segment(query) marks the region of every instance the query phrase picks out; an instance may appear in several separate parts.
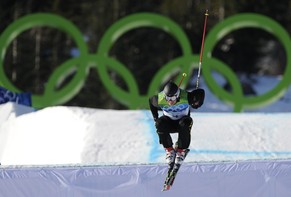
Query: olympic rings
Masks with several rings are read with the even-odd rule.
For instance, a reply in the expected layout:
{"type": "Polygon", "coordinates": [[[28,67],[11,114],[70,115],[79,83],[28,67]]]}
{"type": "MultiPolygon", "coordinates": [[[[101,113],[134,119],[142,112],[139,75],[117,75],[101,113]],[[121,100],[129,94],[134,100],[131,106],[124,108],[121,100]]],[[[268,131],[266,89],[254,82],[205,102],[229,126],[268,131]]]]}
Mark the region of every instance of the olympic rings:
{"type": "MultiPolygon", "coordinates": [[[[14,22],[4,31],[0,37],[0,52],[1,56],[0,67],[0,85],[13,91],[20,92],[10,81],[5,74],[3,63],[7,48],[13,40],[22,32],[30,28],[38,26],[48,26],[63,31],[73,38],[80,52],[79,56],[66,61],[56,69],[49,78],[43,95],[32,95],[33,106],[37,108],[41,108],[49,106],[63,104],[75,96],[81,90],[90,68],[95,68],[104,86],[115,100],[131,109],[144,108],[148,108],[148,97],[153,94],[158,90],[161,83],[169,79],[171,74],[182,71],[189,72],[196,67],[199,60],[199,55],[192,54],[190,43],[184,31],[175,23],[168,18],[157,14],[149,13],[140,13],[128,16],[116,22],[106,31],[99,44],[96,54],[89,54],[81,33],[73,23],[59,16],[51,14],[34,14],[23,17],[14,22]],[[170,34],[176,39],[182,50],[182,56],[172,60],[162,67],[153,77],[148,90],[147,95],[140,95],[138,87],[135,79],[131,72],[120,62],[108,56],[108,52],[116,40],[129,31],[141,27],[157,28],[170,34]],[[108,70],[114,71],[123,79],[127,86],[128,91],[125,91],[112,81],[108,74],[108,70]],[[64,79],[74,71],[74,77],[62,88],[58,88],[64,79]]],[[[233,111],[238,112],[249,107],[258,107],[261,105],[265,105],[279,98],[289,86],[291,80],[287,76],[291,74],[290,58],[291,50],[291,42],[288,33],[276,22],[270,18],[256,14],[240,14],[229,18],[216,25],[207,35],[204,48],[205,54],[202,72],[206,82],[211,91],[221,99],[234,105],[233,111]],[[241,85],[236,76],[230,68],[218,59],[211,57],[211,53],[217,42],[228,33],[234,30],[248,27],[259,28],[271,33],[281,42],[285,49],[287,56],[287,66],[282,81],[273,89],[265,94],[254,97],[244,97],[241,85]],[[226,91],[216,83],[211,74],[212,70],[220,73],[228,80],[234,91],[230,93],[226,91]]],[[[189,80],[187,77],[183,84],[187,84],[189,80]]]]}

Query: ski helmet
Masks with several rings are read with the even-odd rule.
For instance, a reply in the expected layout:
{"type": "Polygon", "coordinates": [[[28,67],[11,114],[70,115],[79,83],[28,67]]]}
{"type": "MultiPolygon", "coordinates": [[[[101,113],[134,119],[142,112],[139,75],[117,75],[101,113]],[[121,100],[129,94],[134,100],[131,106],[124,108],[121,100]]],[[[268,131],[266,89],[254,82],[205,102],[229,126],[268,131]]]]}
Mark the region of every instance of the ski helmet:
{"type": "Polygon", "coordinates": [[[171,97],[175,95],[178,96],[179,92],[179,88],[178,87],[175,83],[171,82],[170,82],[166,84],[163,90],[164,94],[169,97],[171,97]]]}

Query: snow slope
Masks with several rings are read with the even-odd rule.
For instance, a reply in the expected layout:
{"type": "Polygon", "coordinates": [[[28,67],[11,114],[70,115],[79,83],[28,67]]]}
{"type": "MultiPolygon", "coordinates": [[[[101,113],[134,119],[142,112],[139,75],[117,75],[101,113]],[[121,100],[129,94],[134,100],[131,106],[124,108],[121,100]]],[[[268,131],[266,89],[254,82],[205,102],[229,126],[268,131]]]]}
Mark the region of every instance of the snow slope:
{"type": "MultiPolygon", "coordinates": [[[[164,151],[158,141],[150,112],[146,110],[106,110],[64,106],[50,107],[34,112],[34,109],[11,103],[0,105],[1,122],[0,131],[0,162],[4,165],[39,165],[96,164],[141,164],[164,163],[164,151]]],[[[186,162],[231,161],[257,159],[284,159],[291,158],[290,130],[291,126],[289,122],[291,118],[291,113],[226,113],[192,112],[194,123],[192,130],[192,141],[190,147],[191,151],[186,162]]],[[[173,138],[177,140],[177,134],[173,134],[173,138]]]]}

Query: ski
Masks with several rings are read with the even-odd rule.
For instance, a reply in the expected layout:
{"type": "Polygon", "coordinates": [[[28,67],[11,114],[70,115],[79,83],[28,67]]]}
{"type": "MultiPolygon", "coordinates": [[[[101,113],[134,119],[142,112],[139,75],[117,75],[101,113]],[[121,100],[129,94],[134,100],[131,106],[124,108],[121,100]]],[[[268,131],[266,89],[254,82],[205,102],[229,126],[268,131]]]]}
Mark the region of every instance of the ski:
{"type": "Polygon", "coordinates": [[[170,178],[173,176],[171,176],[175,163],[176,162],[173,162],[169,164],[168,167],[167,176],[164,183],[164,187],[162,191],[165,191],[170,189],[170,185],[167,184],[170,182],[170,178]]]}
{"type": "MultiPolygon", "coordinates": [[[[164,186],[162,190],[163,191],[167,191],[171,189],[169,188],[171,188],[173,184],[177,174],[181,166],[181,164],[177,164],[173,162],[174,163],[169,164],[167,175],[166,180],[165,178],[164,186]]],[[[190,150],[188,148],[185,153],[185,159],[187,155],[190,150]]]]}

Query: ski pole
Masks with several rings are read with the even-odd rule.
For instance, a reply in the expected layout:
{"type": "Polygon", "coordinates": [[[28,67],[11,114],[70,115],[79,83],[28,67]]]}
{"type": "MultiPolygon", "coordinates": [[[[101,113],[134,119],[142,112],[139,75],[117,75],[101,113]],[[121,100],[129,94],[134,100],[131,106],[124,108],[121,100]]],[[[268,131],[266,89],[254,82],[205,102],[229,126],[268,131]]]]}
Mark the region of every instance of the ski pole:
{"type": "Polygon", "coordinates": [[[196,84],[196,90],[199,86],[199,82],[201,69],[202,65],[202,61],[204,46],[204,41],[205,37],[206,29],[208,14],[208,10],[206,10],[205,15],[204,24],[203,33],[201,46],[200,55],[198,70],[198,72],[196,84]]]}
{"type": "Polygon", "coordinates": [[[183,72],[182,77],[179,83],[178,87],[179,89],[182,82],[187,75],[188,74],[184,73],[183,72]]]}

